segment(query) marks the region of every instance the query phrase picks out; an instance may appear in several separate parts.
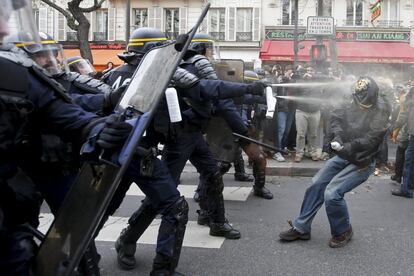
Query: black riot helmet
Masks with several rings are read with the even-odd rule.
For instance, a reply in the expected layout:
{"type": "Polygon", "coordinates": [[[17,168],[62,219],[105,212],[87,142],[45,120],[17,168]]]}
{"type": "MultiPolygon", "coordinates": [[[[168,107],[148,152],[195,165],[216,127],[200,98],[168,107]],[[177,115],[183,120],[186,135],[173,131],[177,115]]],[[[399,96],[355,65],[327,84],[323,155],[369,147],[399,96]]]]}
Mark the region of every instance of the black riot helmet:
{"type": "Polygon", "coordinates": [[[14,43],[18,47],[26,51],[31,59],[35,62],[41,67],[47,71],[52,75],[54,75],[69,71],[67,66],[66,59],[65,59],[62,45],[55,41],[53,37],[43,32],[39,32],[38,36],[40,39],[40,43],[36,43],[27,39],[32,35],[25,32],[18,32],[20,33],[15,33],[6,38],[8,42],[14,43]]]}
{"type": "Polygon", "coordinates": [[[220,53],[219,48],[215,41],[214,40],[209,34],[203,33],[199,33],[195,34],[189,46],[188,51],[190,51],[194,53],[195,54],[203,55],[207,57],[210,61],[219,61],[220,59],[220,53]]]}
{"type": "Polygon", "coordinates": [[[366,109],[370,108],[375,105],[376,105],[378,98],[379,88],[377,84],[374,79],[370,78],[372,77],[363,76],[358,79],[355,84],[353,95],[354,102],[360,106],[361,107],[366,109]]]}
{"type": "Polygon", "coordinates": [[[259,81],[260,80],[258,74],[256,72],[249,70],[245,70],[244,73],[244,78],[243,76],[244,82],[245,83],[251,83],[257,81],[259,81]]]}
{"type": "Polygon", "coordinates": [[[129,39],[127,47],[127,52],[132,52],[140,54],[144,54],[154,47],[160,46],[166,43],[167,39],[165,34],[159,30],[154,28],[143,27],[138,29],[134,30],[129,39]]]}
{"type": "Polygon", "coordinates": [[[67,63],[70,71],[79,73],[81,75],[87,75],[91,77],[95,76],[97,72],[95,68],[93,66],[88,59],[85,59],[79,56],[73,56],[75,57],[70,57],[67,59],[67,63]]]}
{"type": "Polygon", "coordinates": [[[265,76],[265,70],[261,68],[255,68],[254,70],[260,79],[263,79],[265,76]]]}
{"type": "Polygon", "coordinates": [[[132,65],[137,66],[141,57],[151,49],[155,47],[160,46],[167,43],[167,38],[165,34],[159,30],[154,28],[142,27],[134,30],[130,37],[127,47],[126,52],[117,55],[119,58],[125,62],[132,65]]]}

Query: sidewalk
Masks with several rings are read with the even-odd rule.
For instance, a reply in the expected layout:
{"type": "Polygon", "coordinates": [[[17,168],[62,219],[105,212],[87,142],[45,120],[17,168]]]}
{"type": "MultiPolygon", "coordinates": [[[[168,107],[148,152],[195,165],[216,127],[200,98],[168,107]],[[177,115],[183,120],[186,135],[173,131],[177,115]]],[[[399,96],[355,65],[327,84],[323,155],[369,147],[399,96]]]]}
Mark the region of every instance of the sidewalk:
{"type": "MultiPolygon", "coordinates": [[[[266,174],[276,176],[301,176],[310,177],[314,176],[323,165],[324,165],[325,161],[313,161],[309,158],[305,158],[299,163],[293,162],[294,155],[285,157],[287,162],[278,162],[272,159],[267,159],[267,165],[266,174]]],[[[390,142],[388,144],[388,158],[389,162],[394,163],[396,150],[396,145],[390,142]]]]}

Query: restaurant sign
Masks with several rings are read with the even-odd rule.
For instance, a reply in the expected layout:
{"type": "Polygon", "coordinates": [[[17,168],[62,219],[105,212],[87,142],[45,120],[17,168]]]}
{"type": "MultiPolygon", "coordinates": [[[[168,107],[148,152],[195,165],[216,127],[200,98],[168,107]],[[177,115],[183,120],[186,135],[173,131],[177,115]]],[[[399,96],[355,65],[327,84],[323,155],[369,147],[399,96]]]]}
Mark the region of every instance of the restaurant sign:
{"type": "MultiPolygon", "coordinates": [[[[410,32],[406,31],[394,32],[379,32],[357,31],[336,31],[336,41],[381,41],[404,42],[410,42],[410,32]]],[[[285,30],[267,29],[265,37],[268,40],[293,40],[293,30],[285,30]]],[[[299,40],[309,40],[313,39],[313,37],[306,35],[302,29],[299,35],[299,40]]]]}

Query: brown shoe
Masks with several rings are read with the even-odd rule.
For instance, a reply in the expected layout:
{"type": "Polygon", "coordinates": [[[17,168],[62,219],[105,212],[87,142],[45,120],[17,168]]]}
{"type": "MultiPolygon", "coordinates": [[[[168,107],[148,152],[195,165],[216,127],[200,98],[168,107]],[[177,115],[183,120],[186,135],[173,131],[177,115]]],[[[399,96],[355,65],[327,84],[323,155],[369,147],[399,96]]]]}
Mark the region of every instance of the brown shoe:
{"type": "Polygon", "coordinates": [[[285,241],[306,240],[309,240],[311,237],[310,233],[301,233],[294,228],[292,223],[293,222],[289,221],[288,222],[291,227],[289,230],[281,232],[279,235],[280,240],[285,241]]]}
{"type": "Polygon", "coordinates": [[[298,155],[295,155],[294,162],[298,163],[302,161],[302,156],[298,155]]]}
{"type": "Polygon", "coordinates": [[[320,157],[316,155],[314,155],[310,158],[314,161],[320,161],[320,157]]]}
{"type": "Polygon", "coordinates": [[[332,248],[337,248],[344,247],[351,239],[353,235],[352,226],[350,226],[350,227],[347,231],[340,235],[336,236],[332,236],[331,240],[329,242],[329,246],[332,248]]]}

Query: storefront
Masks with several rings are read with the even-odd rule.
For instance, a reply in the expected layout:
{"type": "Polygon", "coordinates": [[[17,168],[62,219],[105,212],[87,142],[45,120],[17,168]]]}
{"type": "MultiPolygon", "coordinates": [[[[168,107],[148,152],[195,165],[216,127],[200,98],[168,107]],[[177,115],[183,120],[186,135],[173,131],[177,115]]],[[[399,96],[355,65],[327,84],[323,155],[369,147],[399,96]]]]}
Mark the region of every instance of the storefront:
{"type": "MultiPolygon", "coordinates": [[[[414,63],[414,49],[409,46],[410,31],[384,31],[362,30],[337,30],[336,35],[336,45],[337,59],[346,73],[350,73],[358,75],[363,74],[376,74],[404,80],[410,77],[414,63]]],[[[285,65],[292,64],[294,59],[293,46],[293,35],[292,30],[274,30],[270,29],[266,31],[266,39],[263,43],[260,52],[260,58],[264,64],[272,65],[277,64],[285,65]]],[[[298,53],[298,62],[310,62],[310,46],[315,43],[314,39],[308,38],[302,33],[306,30],[301,30],[300,41],[301,48],[298,53]]],[[[329,54],[333,42],[325,41],[329,54]]]]}
{"type": "MultiPolygon", "coordinates": [[[[107,68],[107,64],[111,62],[115,66],[120,66],[123,62],[118,58],[117,54],[123,53],[125,48],[124,44],[115,43],[101,44],[97,44],[91,43],[90,45],[93,57],[93,65],[97,71],[101,71],[107,68]]],[[[64,46],[65,57],[67,58],[75,56],[80,56],[80,52],[77,45],[69,43],[65,43],[64,46]]]]}

